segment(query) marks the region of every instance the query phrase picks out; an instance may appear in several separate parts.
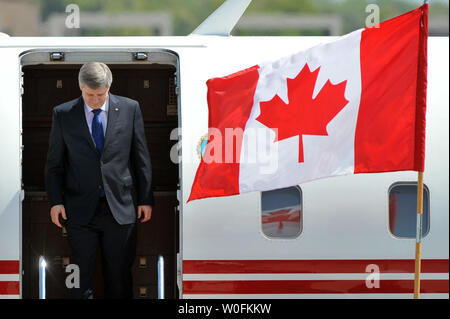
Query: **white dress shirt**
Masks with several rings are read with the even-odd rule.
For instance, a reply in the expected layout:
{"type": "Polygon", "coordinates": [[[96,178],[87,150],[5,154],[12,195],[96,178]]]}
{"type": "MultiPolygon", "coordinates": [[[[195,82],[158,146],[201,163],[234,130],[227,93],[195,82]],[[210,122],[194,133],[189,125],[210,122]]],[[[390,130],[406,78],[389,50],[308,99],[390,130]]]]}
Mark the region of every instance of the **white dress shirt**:
{"type": "MultiPolygon", "coordinates": [[[[107,122],[107,118],[109,107],[109,95],[101,107],[102,112],[99,114],[101,118],[102,122],[103,132],[105,136],[106,133],[107,122]]],[[[94,116],[94,112],[93,114],[92,110],[95,110],[89,106],[84,102],[85,115],[89,130],[92,136],[92,123],[94,116]]]]}

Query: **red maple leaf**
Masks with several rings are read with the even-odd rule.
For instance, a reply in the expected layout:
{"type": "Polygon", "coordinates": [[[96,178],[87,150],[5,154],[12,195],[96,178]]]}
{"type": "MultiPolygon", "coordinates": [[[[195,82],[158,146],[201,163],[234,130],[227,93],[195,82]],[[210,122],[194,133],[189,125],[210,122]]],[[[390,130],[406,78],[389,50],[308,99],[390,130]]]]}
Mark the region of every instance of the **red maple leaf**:
{"type": "Polygon", "coordinates": [[[313,93],[320,67],[313,72],[310,71],[309,67],[306,63],[300,73],[293,79],[287,79],[288,94],[289,104],[284,103],[277,94],[272,100],[260,103],[261,114],[255,119],[264,125],[272,129],[277,129],[276,133],[275,142],[299,135],[299,162],[304,162],[302,135],[315,135],[328,136],[326,126],[348,103],[344,95],[347,80],[334,85],[328,80],[313,100],[313,93]]]}

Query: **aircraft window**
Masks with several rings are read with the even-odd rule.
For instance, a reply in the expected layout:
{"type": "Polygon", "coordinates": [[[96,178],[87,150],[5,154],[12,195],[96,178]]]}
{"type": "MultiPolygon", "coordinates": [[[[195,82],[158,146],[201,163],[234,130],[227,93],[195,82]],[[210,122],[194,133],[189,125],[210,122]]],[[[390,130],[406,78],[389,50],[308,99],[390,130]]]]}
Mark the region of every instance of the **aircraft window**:
{"type": "MultiPolygon", "coordinates": [[[[395,237],[402,238],[416,238],[417,195],[417,183],[397,183],[390,187],[389,194],[389,227],[390,231],[395,237]]],[[[423,206],[422,237],[424,237],[428,234],[430,227],[429,196],[429,191],[425,184],[424,186],[423,199],[423,206]]]]}
{"type": "Polygon", "coordinates": [[[302,196],[301,189],[296,186],[268,191],[261,192],[262,227],[262,231],[268,238],[287,239],[292,239],[298,237],[302,230],[302,196]]]}

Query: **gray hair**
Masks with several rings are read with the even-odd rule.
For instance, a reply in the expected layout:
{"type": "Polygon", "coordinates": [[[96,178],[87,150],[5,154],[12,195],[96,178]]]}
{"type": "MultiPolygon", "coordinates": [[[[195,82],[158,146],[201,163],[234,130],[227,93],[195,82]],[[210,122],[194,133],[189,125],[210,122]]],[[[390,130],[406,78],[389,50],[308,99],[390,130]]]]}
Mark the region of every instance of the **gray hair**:
{"type": "Polygon", "coordinates": [[[79,84],[82,86],[86,85],[92,89],[97,89],[105,86],[110,88],[112,81],[112,74],[109,68],[106,64],[99,62],[88,62],[83,65],[80,69],[78,77],[79,84]]]}

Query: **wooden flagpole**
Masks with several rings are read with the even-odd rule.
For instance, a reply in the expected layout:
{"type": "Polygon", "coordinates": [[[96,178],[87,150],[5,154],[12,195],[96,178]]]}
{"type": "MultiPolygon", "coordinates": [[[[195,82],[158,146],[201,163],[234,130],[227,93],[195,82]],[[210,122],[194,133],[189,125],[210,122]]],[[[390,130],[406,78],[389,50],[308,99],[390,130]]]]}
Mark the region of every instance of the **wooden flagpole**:
{"type": "Polygon", "coordinates": [[[417,200],[416,231],[416,236],[415,259],[415,266],[414,289],[414,299],[420,299],[420,285],[421,263],[421,244],[422,232],[423,210],[423,172],[419,170],[418,175],[418,181],[417,200]]]}
{"type": "MultiPolygon", "coordinates": [[[[416,227],[416,236],[415,259],[415,266],[414,289],[414,299],[420,299],[420,285],[421,263],[421,244],[422,234],[423,212],[423,171],[419,171],[418,174],[417,204],[416,227]]],[[[430,1],[424,0],[424,4],[426,4],[430,1]]]]}

